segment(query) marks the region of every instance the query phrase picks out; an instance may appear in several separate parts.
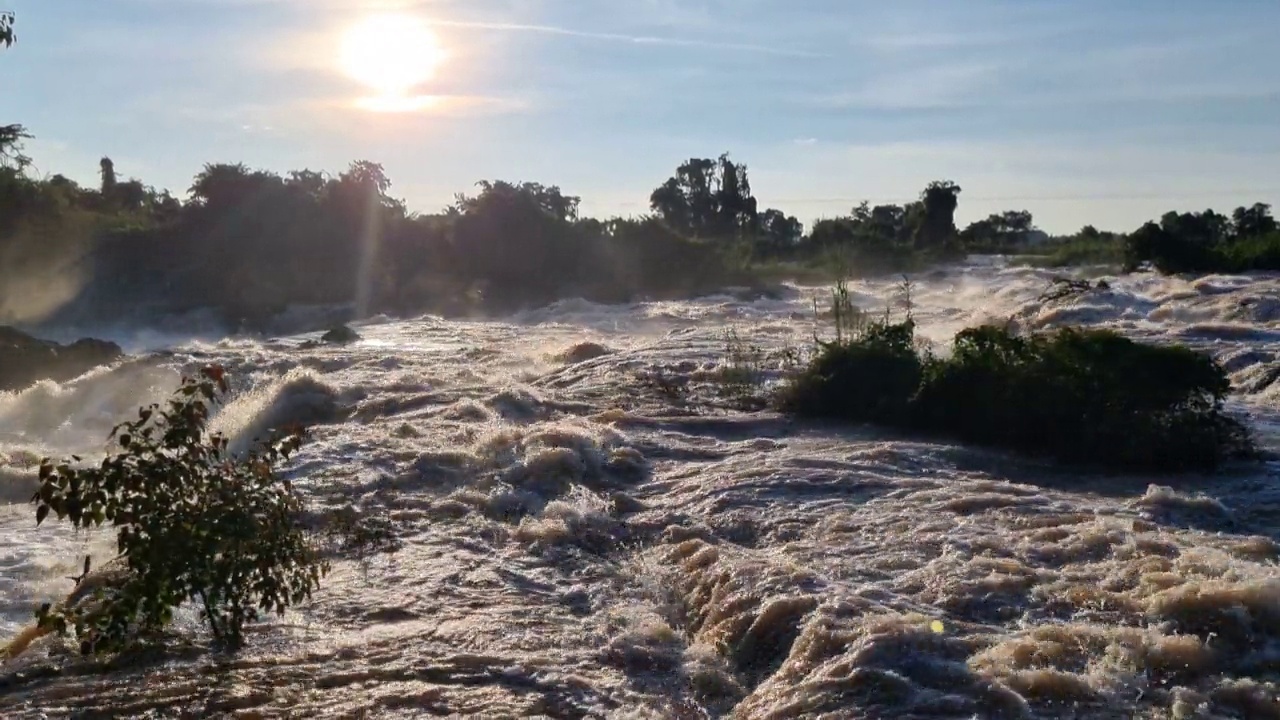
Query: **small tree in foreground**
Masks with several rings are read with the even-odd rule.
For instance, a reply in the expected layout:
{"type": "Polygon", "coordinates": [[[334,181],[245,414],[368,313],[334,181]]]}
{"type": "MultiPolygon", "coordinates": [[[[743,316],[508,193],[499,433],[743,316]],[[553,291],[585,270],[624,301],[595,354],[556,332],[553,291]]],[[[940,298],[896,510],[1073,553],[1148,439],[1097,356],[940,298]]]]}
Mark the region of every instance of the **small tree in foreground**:
{"type": "Polygon", "coordinates": [[[233,649],[242,643],[244,626],[266,611],[282,614],[286,608],[310,598],[326,569],[299,523],[303,502],[290,482],[275,475],[275,464],[290,457],[303,440],[300,432],[293,432],[240,458],[230,455],[228,438],[207,432],[210,406],[228,390],[221,367],[206,367],[196,378],[186,378],[168,405],[140,409],[138,420],[117,425],[111,437],[121,450],[105,458],[98,468],[84,469],[43,461],[40,470],[40,487],[33,499],[38,525],[51,514],[81,530],[109,524],[117,529],[119,579],[99,586],[86,601],[39,609],[38,626],[63,635],[73,627],[85,654],[120,651],[135,633],[157,632],[170,622],[174,609],[188,600],[197,603],[215,639],[233,649]]]}

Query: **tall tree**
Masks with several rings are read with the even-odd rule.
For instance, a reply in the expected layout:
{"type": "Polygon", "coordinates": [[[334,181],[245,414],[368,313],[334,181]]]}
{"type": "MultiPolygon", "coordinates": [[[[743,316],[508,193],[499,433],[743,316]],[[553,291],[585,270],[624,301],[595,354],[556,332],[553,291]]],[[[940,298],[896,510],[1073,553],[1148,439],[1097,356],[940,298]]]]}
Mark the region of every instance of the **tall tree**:
{"type": "Polygon", "coordinates": [[[770,208],[759,216],[760,238],[758,243],[766,254],[778,254],[795,247],[801,241],[804,230],[803,225],[796,217],[787,215],[782,211],[770,208]]]}
{"type": "Polygon", "coordinates": [[[704,158],[692,158],[677,168],[676,174],[651,193],[650,206],[672,229],[691,236],[725,238],[753,232],[759,227],[758,203],[752,194],[746,165],[731,161],[727,153],[715,160],[704,158]]]}
{"type": "Polygon", "coordinates": [[[924,215],[916,233],[916,245],[920,248],[939,248],[945,245],[956,236],[955,213],[958,207],[958,196],[961,191],[960,186],[950,181],[936,181],[930,183],[921,194],[924,215]]]}
{"type": "Polygon", "coordinates": [[[103,198],[109,202],[114,198],[117,182],[117,176],[114,167],[113,161],[108,157],[103,157],[100,161],[100,172],[101,184],[100,188],[103,198]]]}
{"type": "Polygon", "coordinates": [[[1232,220],[1236,237],[1242,239],[1258,237],[1276,232],[1278,228],[1276,220],[1271,214],[1271,205],[1264,203],[1256,203],[1250,207],[1239,207],[1233,213],[1232,220]]]}

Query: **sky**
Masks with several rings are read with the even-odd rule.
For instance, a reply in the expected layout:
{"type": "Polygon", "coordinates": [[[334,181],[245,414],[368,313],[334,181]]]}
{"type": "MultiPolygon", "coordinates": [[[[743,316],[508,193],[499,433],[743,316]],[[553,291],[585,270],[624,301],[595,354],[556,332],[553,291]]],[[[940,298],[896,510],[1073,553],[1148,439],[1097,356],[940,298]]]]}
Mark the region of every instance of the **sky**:
{"type": "MultiPolygon", "coordinates": [[[[1066,234],[1086,224],[1125,232],[1169,210],[1229,209],[1258,201],[1280,203],[1280,3],[1273,0],[893,0],[0,0],[0,8],[16,12],[18,43],[0,53],[0,123],[22,122],[36,138],[26,145],[37,171],[95,184],[99,157],[111,156],[119,174],[183,195],[205,162],[237,162],[279,172],[305,168],[338,172],[358,158],[381,162],[410,210],[436,212],[483,178],[541,182],[583,197],[582,212],[599,216],[642,214],[649,195],[685,159],[729,154],[747,165],[757,199],[806,221],[843,214],[859,202],[909,202],[931,180],[952,180],[962,187],[958,220],[962,224],[1008,209],[1030,209],[1041,229],[1066,234]],[[343,41],[362,21],[390,12],[407,26],[420,21],[437,38],[442,61],[411,92],[436,100],[401,112],[374,111],[363,100],[378,94],[351,73],[343,41]]],[[[362,53],[383,53],[377,42],[362,53]]]]}

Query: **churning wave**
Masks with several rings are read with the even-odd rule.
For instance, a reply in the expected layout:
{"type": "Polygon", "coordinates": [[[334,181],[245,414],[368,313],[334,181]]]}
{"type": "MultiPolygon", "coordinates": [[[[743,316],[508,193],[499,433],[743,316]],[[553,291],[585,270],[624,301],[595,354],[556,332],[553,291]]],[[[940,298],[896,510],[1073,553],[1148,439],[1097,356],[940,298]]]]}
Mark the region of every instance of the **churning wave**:
{"type": "MultiPolygon", "coordinates": [[[[805,345],[822,327],[812,319],[812,298],[825,289],[791,288],[766,298],[732,293],[696,301],[609,306],[570,300],[502,322],[382,321],[359,328],[364,339],[350,346],[301,349],[295,340],[180,345],[168,359],[113,368],[62,386],[44,385],[0,399],[0,484],[20,488],[41,454],[100,452],[109,425],[173,386],[180,371],[209,360],[228,366],[239,390],[214,423],[241,447],[279,426],[310,423],[314,436],[295,464],[316,504],[387,517],[403,541],[398,552],[338,564],[314,603],[255,629],[249,650],[232,661],[194,652],[156,666],[105,675],[73,672],[41,682],[8,680],[0,705],[6,718],[87,714],[300,717],[616,717],[620,718],[971,717],[1275,717],[1280,620],[1280,494],[1271,469],[1214,478],[1095,477],[947,443],[915,441],[865,428],[797,424],[767,412],[746,413],[718,402],[714,381],[728,328],[769,352],[805,345]]],[[[1222,360],[1237,387],[1231,405],[1273,442],[1280,371],[1280,278],[1216,276],[1190,281],[1145,275],[1120,277],[1073,299],[1040,300],[1049,272],[977,265],[928,275],[912,287],[911,307],[923,333],[943,348],[955,330],[981,321],[1010,321],[1031,330],[1073,324],[1113,328],[1147,341],[1187,343],[1222,360]]],[[[6,490],[0,520],[0,624],[7,633],[28,622],[33,604],[57,597],[84,551],[103,552],[102,540],[34,526],[22,492],[6,490]]],[[[854,282],[853,295],[869,311],[901,302],[894,282],[854,282]]],[[[51,640],[20,660],[22,667],[67,662],[51,640]]]]}

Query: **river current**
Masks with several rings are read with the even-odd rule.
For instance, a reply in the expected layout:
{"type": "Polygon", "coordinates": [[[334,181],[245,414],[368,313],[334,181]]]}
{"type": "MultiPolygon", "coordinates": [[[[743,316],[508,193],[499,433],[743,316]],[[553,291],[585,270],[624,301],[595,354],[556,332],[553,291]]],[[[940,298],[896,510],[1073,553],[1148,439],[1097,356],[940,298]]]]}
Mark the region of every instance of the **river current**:
{"type": "MultiPolygon", "coordinates": [[[[739,403],[723,391],[727,331],[760,350],[766,383],[786,353],[830,332],[813,310],[828,289],[787,286],[773,294],[728,293],[692,301],[609,306],[569,300],[501,320],[373,319],[354,326],[363,339],[349,346],[303,347],[314,335],[258,340],[131,339],[136,358],[61,385],[49,383],[0,397],[0,543],[0,641],[30,624],[34,606],[64,596],[86,552],[105,562],[111,537],[36,526],[29,499],[39,456],[101,453],[110,426],[175,389],[181,373],[215,361],[229,371],[235,394],[213,423],[242,446],[272,426],[295,421],[313,423],[313,440],[288,468],[315,506],[386,521],[397,536],[395,550],[339,559],[313,602],[253,627],[247,649],[232,657],[208,652],[199,634],[154,662],[111,670],[79,664],[66,643],[46,638],[0,670],[2,717],[482,718],[1280,717],[1280,489],[1273,464],[1206,477],[1118,477],[1088,474],[958,445],[898,436],[871,428],[799,422],[739,403]]],[[[1233,376],[1231,411],[1245,417],[1267,449],[1280,449],[1280,277],[1106,277],[1105,287],[1063,300],[1041,301],[1050,272],[978,263],[912,278],[911,310],[923,334],[943,349],[956,329],[1008,317],[1029,330],[1073,324],[1113,328],[1149,342],[1182,342],[1215,355],[1233,376]]],[[[864,310],[904,312],[895,281],[851,282],[852,297],[864,310]]]]}

